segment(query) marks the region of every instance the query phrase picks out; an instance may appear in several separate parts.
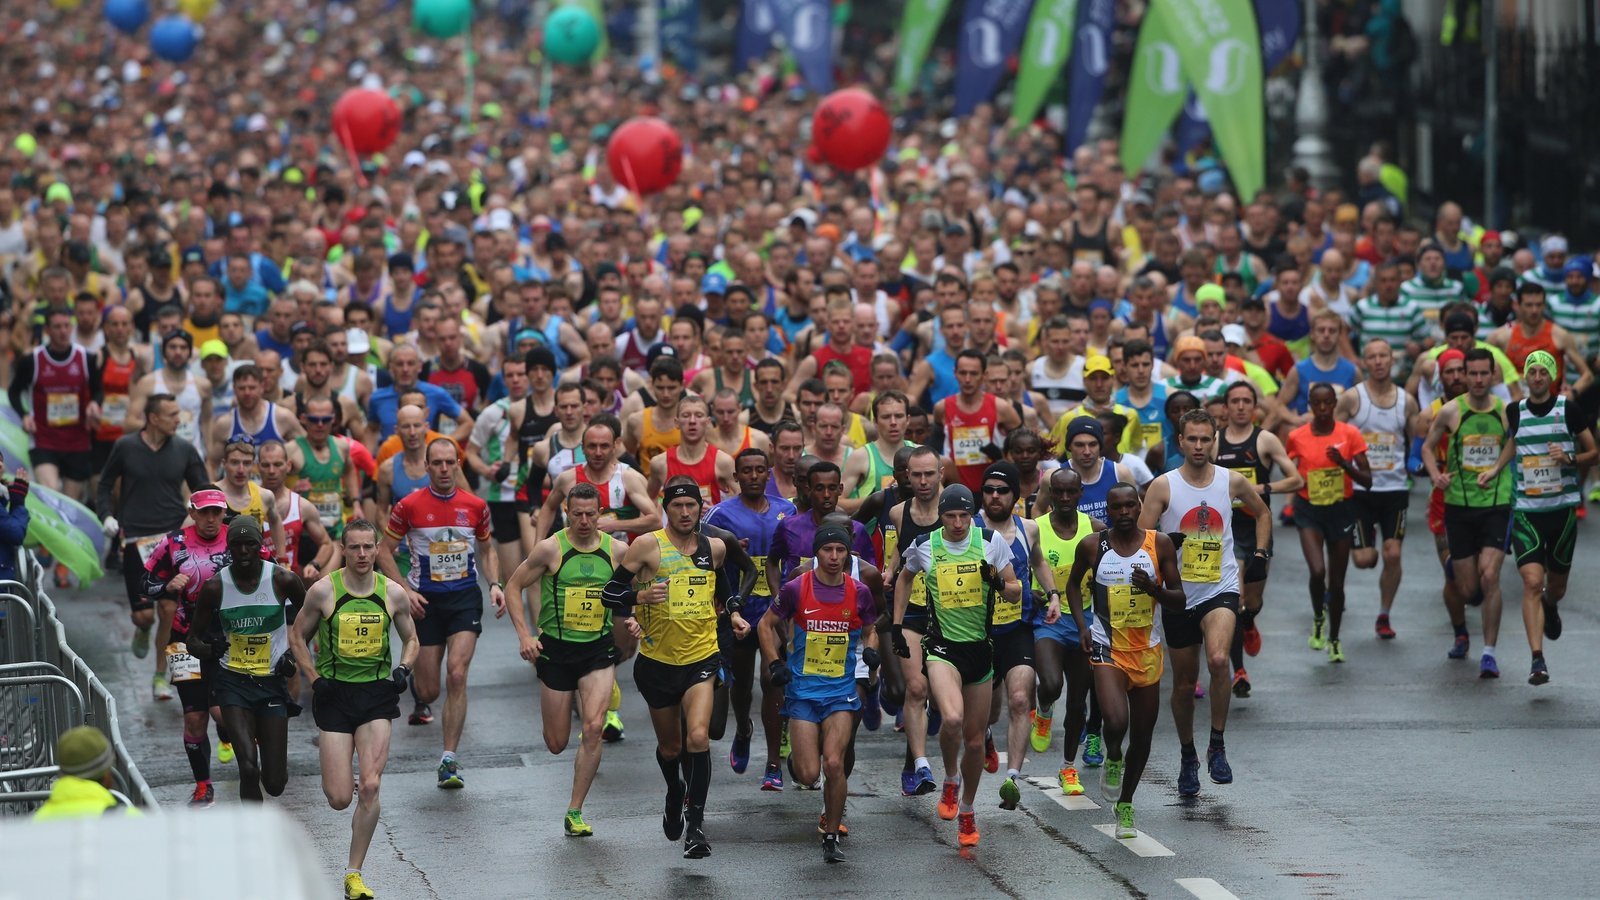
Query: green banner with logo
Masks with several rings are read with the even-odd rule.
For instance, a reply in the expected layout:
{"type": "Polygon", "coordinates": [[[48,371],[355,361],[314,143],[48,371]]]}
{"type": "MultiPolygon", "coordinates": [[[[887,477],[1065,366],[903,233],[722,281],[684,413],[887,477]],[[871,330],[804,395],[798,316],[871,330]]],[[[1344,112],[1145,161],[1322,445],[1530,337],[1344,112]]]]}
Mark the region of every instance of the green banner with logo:
{"type": "Polygon", "coordinates": [[[1182,109],[1188,91],[1188,80],[1184,75],[1177,47],[1169,37],[1165,20],[1150,8],[1146,14],[1138,35],[1128,87],[1120,149],[1123,169],[1131,175],[1141,170],[1160,146],[1165,134],[1182,109]]]}
{"type": "MultiPolygon", "coordinates": [[[[1265,183],[1263,63],[1260,36],[1253,4],[1231,0],[1162,0],[1151,5],[1148,18],[1162,23],[1166,35],[1176,49],[1182,72],[1208,113],[1214,138],[1240,197],[1248,202],[1265,183]]],[[[1176,102],[1181,106],[1181,93],[1176,102]]]]}
{"type": "Polygon", "coordinates": [[[1013,105],[1012,117],[1015,127],[1026,127],[1037,115],[1049,88],[1069,57],[1073,44],[1078,0],[1038,0],[1031,14],[1021,52],[1013,105]]]}
{"type": "Polygon", "coordinates": [[[907,0],[899,35],[899,49],[895,67],[894,92],[899,97],[908,97],[916,88],[922,68],[948,9],[949,0],[907,0]]]}

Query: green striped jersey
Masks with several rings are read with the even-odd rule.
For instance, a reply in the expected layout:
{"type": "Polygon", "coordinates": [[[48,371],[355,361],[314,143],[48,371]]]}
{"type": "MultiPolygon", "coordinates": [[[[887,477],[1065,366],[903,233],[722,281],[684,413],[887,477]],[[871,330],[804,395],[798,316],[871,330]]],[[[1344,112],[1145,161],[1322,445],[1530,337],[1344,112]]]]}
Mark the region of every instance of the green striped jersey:
{"type": "Polygon", "coordinates": [[[1412,300],[1430,321],[1437,321],[1441,310],[1448,304],[1469,299],[1461,281],[1444,277],[1435,282],[1428,282],[1420,274],[1401,284],[1401,300],[1412,300]]]}
{"type": "Polygon", "coordinates": [[[1550,454],[1554,448],[1561,448],[1569,459],[1578,452],[1567,422],[1566,398],[1557,396],[1551,410],[1542,415],[1531,412],[1526,398],[1517,404],[1517,422],[1514,443],[1516,454],[1514,508],[1519,511],[1561,510],[1578,505],[1581,501],[1576,466],[1556,464],[1550,454]]]}
{"type": "Polygon", "coordinates": [[[1573,298],[1563,289],[1547,294],[1547,314],[1549,318],[1575,336],[1582,351],[1586,354],[1600,344],[1600,296],[1590,292],[1579,298],[1573,298]]]}
{"type": "Polygon", "coordinates": [[[1374,295],[1359,300],[1352,309],[1351,324],[1360,337],[1359,346],[1370,339],[1384,339],[1395,351],[1403,353],[1406,345],[1409,341],[1421,339],[1427,335],[1429,326],[1416,299],[1405,297],[1404,292],[1393,306],[1386,306],[1374,295]]]}

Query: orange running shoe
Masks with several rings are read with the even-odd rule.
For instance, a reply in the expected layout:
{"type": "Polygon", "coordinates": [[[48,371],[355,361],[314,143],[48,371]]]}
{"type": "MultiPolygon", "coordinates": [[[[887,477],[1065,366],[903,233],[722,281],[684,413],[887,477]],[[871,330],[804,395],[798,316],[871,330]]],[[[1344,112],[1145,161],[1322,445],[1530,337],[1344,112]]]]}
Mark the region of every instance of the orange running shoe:
{"type": "Polygon", "coordinates": [[[975,823],[975,812],[960,813],[958,827],[959,835],[958,839],[961,847],[973,847],[979,843],[980,835],[975,823]]]}
{"type": "Polygon", "coordinates": [[[955,819],[958,811],[957,782],[953,780],[946,780],[943,785],[941,796],[937,806],[937,810],[940,817],[945,820],[955,819]]]}

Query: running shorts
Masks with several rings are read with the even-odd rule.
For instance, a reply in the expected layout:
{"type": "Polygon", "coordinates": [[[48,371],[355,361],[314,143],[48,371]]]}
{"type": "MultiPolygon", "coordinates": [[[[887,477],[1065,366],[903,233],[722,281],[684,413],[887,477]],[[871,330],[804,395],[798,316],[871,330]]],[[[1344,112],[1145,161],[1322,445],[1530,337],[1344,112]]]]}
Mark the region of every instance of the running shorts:
{"type": "Polygon", "coordinates": [[[219,707],[239,707],[250,711],[259,716],[287,717],[299,714],[301,708],[289,699],[285,677],[275,675],[261,676],[244,675],[219,666],[212,689],[212,702],[219,707]]]}
{"type": "Polygon", "coordinates": [[[1510,518],[1510,508],[1505,506],[1491,507],[1468,507],[1447,505],[1444,519],[1447,542],[1451,558],[1455,560],[1474,558],[1484,549],[1505,549],[1508,545],[1510,518]]]}
{"type": "Polygon", "coordinates": [[[396,720],[400,714],[398,697],[389,678],[368,682],[345,682],[332,679],[318,679],[332,683],[332,688],[313,695],[312,710],[315,723],[320,731],[352,734],[363,724],[382,719],[396,720]]]}
{"type": "Polygon", "coordinates": [[[549,690],[566,692],[577,691],[580,679],[592,672],[618,665],[620,654],[610,633],[606,633],[591,641],[583,642],[566,641],[548,636],[540,638],[543,649],[535,665],[538,680],[549,690]]]}
{"type": "Polygon", "coordinates": [[[923,637],[924,671],[928,672],[935,663],[949,665],[955,668],[961,679],[963,686],[987,682],[993,677],[993,650],[991,640],[957,642],[933,635],[923,637]]]}
{"type": "Polygon", "coordinates": [[[701,661],[685,665],[673,665],[657,661],[643,655],[637,656],[633,674],[636,687],[651,709],[662,709],[680,705],[687,691],[702,682],[718,679],[721,666],[720,652],[701,661]]]}
{"type": "Polygon", "coordinates": [[[1005,632],[992,634],[994,678],[1002,681],[1012,669],[1021,666],[1034,667],[1034,630],[1032,626],[1023,623],[1005,632]]]}
{"type": "Polygon", "coordinates": [[[1577,523],[1575,509],[1570,507],[1565,509],[1514,512],[1512,517],[1511,542],[1518,567],[1526,565],[1540,565],[1550,573],[1563,574],[1570,571],[1575,549],[1577,523]]]}
{"type": "Polygon", "coordinates": [[[1383,541],[1392,540],[1403,541],[1410,495],[1406,490],[1376,492],[1356,491],[1349,502],[1354,506],[1357,522],[1354,547],[1368,549],[1378,547],[1377,538],[1381,529],[1383,541]]]}
{"type": "Polygon", "coordinates": [[[782,708],[782,714],[787,718],[811,722],[819,725],[831,715],[842,712],[857,713],[861,711],[862,705],[859,694],[853,692],[848,696],[826,699],[786,698],[782,708]]]}
{"type": "Polygon", "coordinates": [[[459,632],[482,633],[483,595],[475,585],[466,589],[423,595],[428,602],[423,617],[414,621],[419,643],[423,646],[441,646],[447,643],[449,636],[459,632]]]}
{"type": "Polygon", "coordinates": [[[1240,606],[1240,595],[1235,592],[1226,592],[1214,596],[1194,607],[1178,612],[1162,608],[1161,612],[1164,636],[1169,646],[1175,649],[1182,649],[1201,644],[1204,638],[1202,622],[1209,613],[1217,609],[1227,609],[1237,616],[1240,606]]]}
{"type": "Polygon", "coordinates": [[[1296,498],[1292,508],[1295,527],[1302,530],[1310,529],[1321,533],[1328,542],[1351,539],[1356,526],[1356,516],[1351,500],[1344,500],[1325,506],[1315,506],[1304,498],[1296,498]]]}
{"type": "Polygon", "coordinates": [[[1120,671],[1128,678],[1130,687],[1141,688],[1159,684],[1164,670],[1164,656],[1160,646],[1135,650],[1113,650],[1104,644],[1094,643],[1091,647],[1089,659],[1091,665],[1114,667],[1120,671]]]}

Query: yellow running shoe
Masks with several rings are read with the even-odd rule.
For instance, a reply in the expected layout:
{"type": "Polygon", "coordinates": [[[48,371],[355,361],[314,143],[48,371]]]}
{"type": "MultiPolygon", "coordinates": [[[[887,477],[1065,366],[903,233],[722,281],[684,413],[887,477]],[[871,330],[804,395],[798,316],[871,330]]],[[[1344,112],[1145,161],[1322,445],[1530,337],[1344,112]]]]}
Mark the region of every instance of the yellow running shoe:
{"type": "Polygon", "coordinates": [[[360,872],[350,872],[345,875],[344,882],[344,897],[348,900],[373,900],[375,896],[374,892],[366,886],[360,872]]]}
{"type": "Polygon", "coordinates": [[[1064,795],[1073,796],[1081,795],[1085,793],[1084,787],[1081,785],[1078,774],[1075,768],[1071,766],[1063,766],[1058,773],[1059,784],[1064,795]]]}
{"type": "Polygon", "coordinates": [[[1042,753],[1049,750],[1052,740],[1052,730],[1053,716],[1040,716],[1036,709],[1032,714],[1032,720],[1033,728],[1030,740],[1031,745],[1035,752],[1042,753]]]}
{"type": "Polygon", "coordinates": [[[223,764],[231,763],[235,758],[236,755],[233,746],[231,742],[219,742],[217,754],[219,762],[223,764]]]}
{"type": "Polygon", "coordinates": [[[575,837],[590,836],[594,833],[592,827],[585,822],[581,810],[569,809],[566,813],[564,821],[564,830],[566,835],[575,837]]]}

